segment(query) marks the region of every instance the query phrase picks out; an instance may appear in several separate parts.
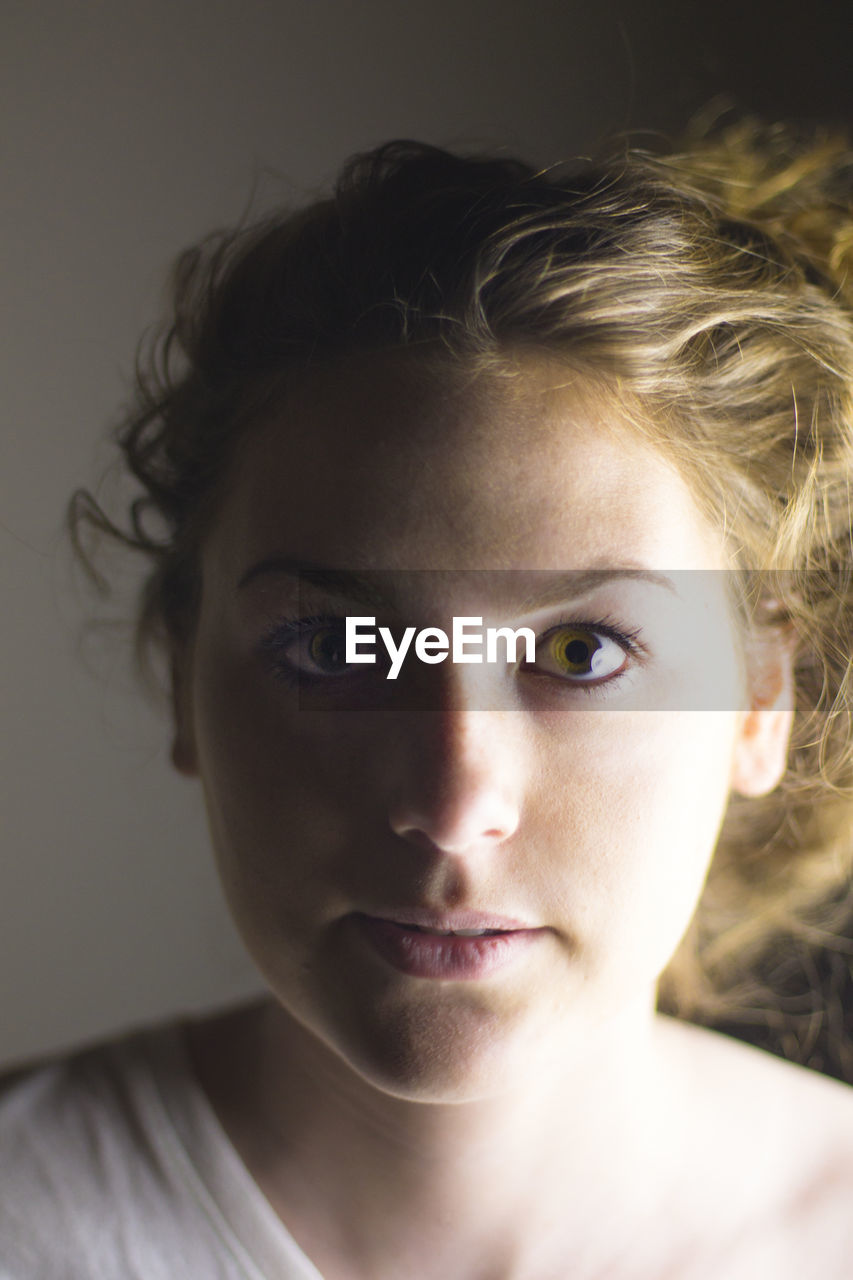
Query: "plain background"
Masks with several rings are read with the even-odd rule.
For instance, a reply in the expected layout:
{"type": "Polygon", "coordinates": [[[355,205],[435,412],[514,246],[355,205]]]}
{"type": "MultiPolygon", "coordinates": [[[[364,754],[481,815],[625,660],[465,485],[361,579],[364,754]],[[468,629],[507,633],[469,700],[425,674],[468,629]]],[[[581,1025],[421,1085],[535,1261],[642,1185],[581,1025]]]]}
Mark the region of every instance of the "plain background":
{"type": "MultiPolygon", "coordinates": [[[[75,485],[95,485],[112,456],[102,441],[125,394],[138,336],[157,317],[166,268],[177,250],[207,231],[274,202],[300,202],[329,183],[343,157],[396,135],[467,147],[503,147],[544,163],[587,150],[604,133],[629,127],[671,131],[718,93],[764,116],[843,120],[851,116],[849,53],[843,27],[848,5],[578,3],[568,0],[119,0],[83,4],[70,0],[5,1],[0,18],[0,181],[2,185],[2,435],[0,465],[0,585],[2,592],[0,811],[0,1063],[64,1047],[134,1024],[235,999],[260,987],[226,917],[212,870],[199,795],[169,770],[167,719],[136,692],[127,656],[127,627],[84,643],[82,627],[95,605],[72,570],[61,530],[64,504],[75,485]]],[[[129,609],[134,571],[121,567],[117,615],[129,609]]]]}

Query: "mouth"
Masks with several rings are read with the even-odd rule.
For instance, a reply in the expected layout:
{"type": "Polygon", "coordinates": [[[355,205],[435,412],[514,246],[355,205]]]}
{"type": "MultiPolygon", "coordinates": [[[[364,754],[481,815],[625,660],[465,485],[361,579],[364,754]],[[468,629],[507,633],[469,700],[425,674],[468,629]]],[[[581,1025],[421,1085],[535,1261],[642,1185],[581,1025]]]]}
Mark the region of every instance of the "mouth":
{"type": "Polygon", "coordinates": [[[440,913],[417,910],[408,910],[375,916],[357,912],[353,918],[360,934],[372,951],[397,970],[412,977],[454,981],[482,979],[515,961],[533,944],[542,941],[548,931],[516,920],[473,912],[440,913]]]}

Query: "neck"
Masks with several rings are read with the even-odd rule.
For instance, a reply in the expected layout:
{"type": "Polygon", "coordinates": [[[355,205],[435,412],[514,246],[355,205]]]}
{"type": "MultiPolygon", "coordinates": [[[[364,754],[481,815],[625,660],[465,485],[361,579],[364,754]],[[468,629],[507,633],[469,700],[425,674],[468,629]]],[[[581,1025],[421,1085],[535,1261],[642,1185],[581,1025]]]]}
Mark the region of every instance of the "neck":
{"type": "Polygon", "coordinates": [[[463,1103],[419,1102],[390,1095],[366,1081],[320,1041],[272,1004],[248,1010],[216,1047],[196,1038],[195,1066],[228,1133],[255,1178],[305,1250],[328,1276],[337,1275],[334,1258],[348,1258],[347,1276],[425,1275],[424,1256],[434,1260],[435,1274],[527,1276],[543,1273],[537,1260],[564,1250],[567,1234],[578,1241],[579,1261],[608,1243],[592,1240],[591,1225],[609,1233],[616,1205],[625,1223],[644,1221],[678,1161],[677,1091],[665,1063],[658,1023],[644,1003],[584,1032],[582,1051],[571,1045],[530,1068],[521,1086],[463,1103]],[[483,1262],[489,1252],[496,1258],[493,1270],[483,1262]]]}

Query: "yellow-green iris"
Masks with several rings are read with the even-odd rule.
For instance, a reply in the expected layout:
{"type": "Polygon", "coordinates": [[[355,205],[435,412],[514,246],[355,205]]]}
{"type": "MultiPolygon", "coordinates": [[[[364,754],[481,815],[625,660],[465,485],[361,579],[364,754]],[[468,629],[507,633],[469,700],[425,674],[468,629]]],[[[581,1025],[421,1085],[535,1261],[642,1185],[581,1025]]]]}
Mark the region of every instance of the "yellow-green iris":
{"type": "Polygon", "coordinates": [[[566,674],[571,675],[592,674],[595,655],[602,647],[601,641],[595,634],[589,631],[572,628],[561,628],[551,637],[549,646],[552,658],[559,669],[566,674]]]}

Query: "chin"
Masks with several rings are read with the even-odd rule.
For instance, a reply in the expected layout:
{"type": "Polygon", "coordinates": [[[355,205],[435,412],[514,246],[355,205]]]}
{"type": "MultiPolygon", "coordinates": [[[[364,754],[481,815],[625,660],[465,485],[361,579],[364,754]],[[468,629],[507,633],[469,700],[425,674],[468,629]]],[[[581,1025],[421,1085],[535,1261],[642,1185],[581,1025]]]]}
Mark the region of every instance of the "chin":
{"type": "Polygon", "coordinates": [[[342,1053],[351,1068],[370,1086],[385,1094],[405,1101],[435,1104],[457,1104],[485,1099],[504,1093],[518,1083],[516,1075],[505,1062],[494,1061],[502,1055],[472,1054],[469,1049],[456,1045],[417,1043],[417,1037],[410,1041],[390,1041],[342,1048],[342,1053]]]}
{"type": "Polygon", "coordinates": [[[531,1075],[531,1036],[507,1012],[486,1007],[469,997],[450,1001],[446,993],[443,1001],[390,1007],[381,1001],[357,1017],[351,1009],[342,1027],[340,1023],[325,1043],[365,1081],[381,1092],[402,1099],[436,1104],[469,1102],[507,1092],[531,1075]]]}

